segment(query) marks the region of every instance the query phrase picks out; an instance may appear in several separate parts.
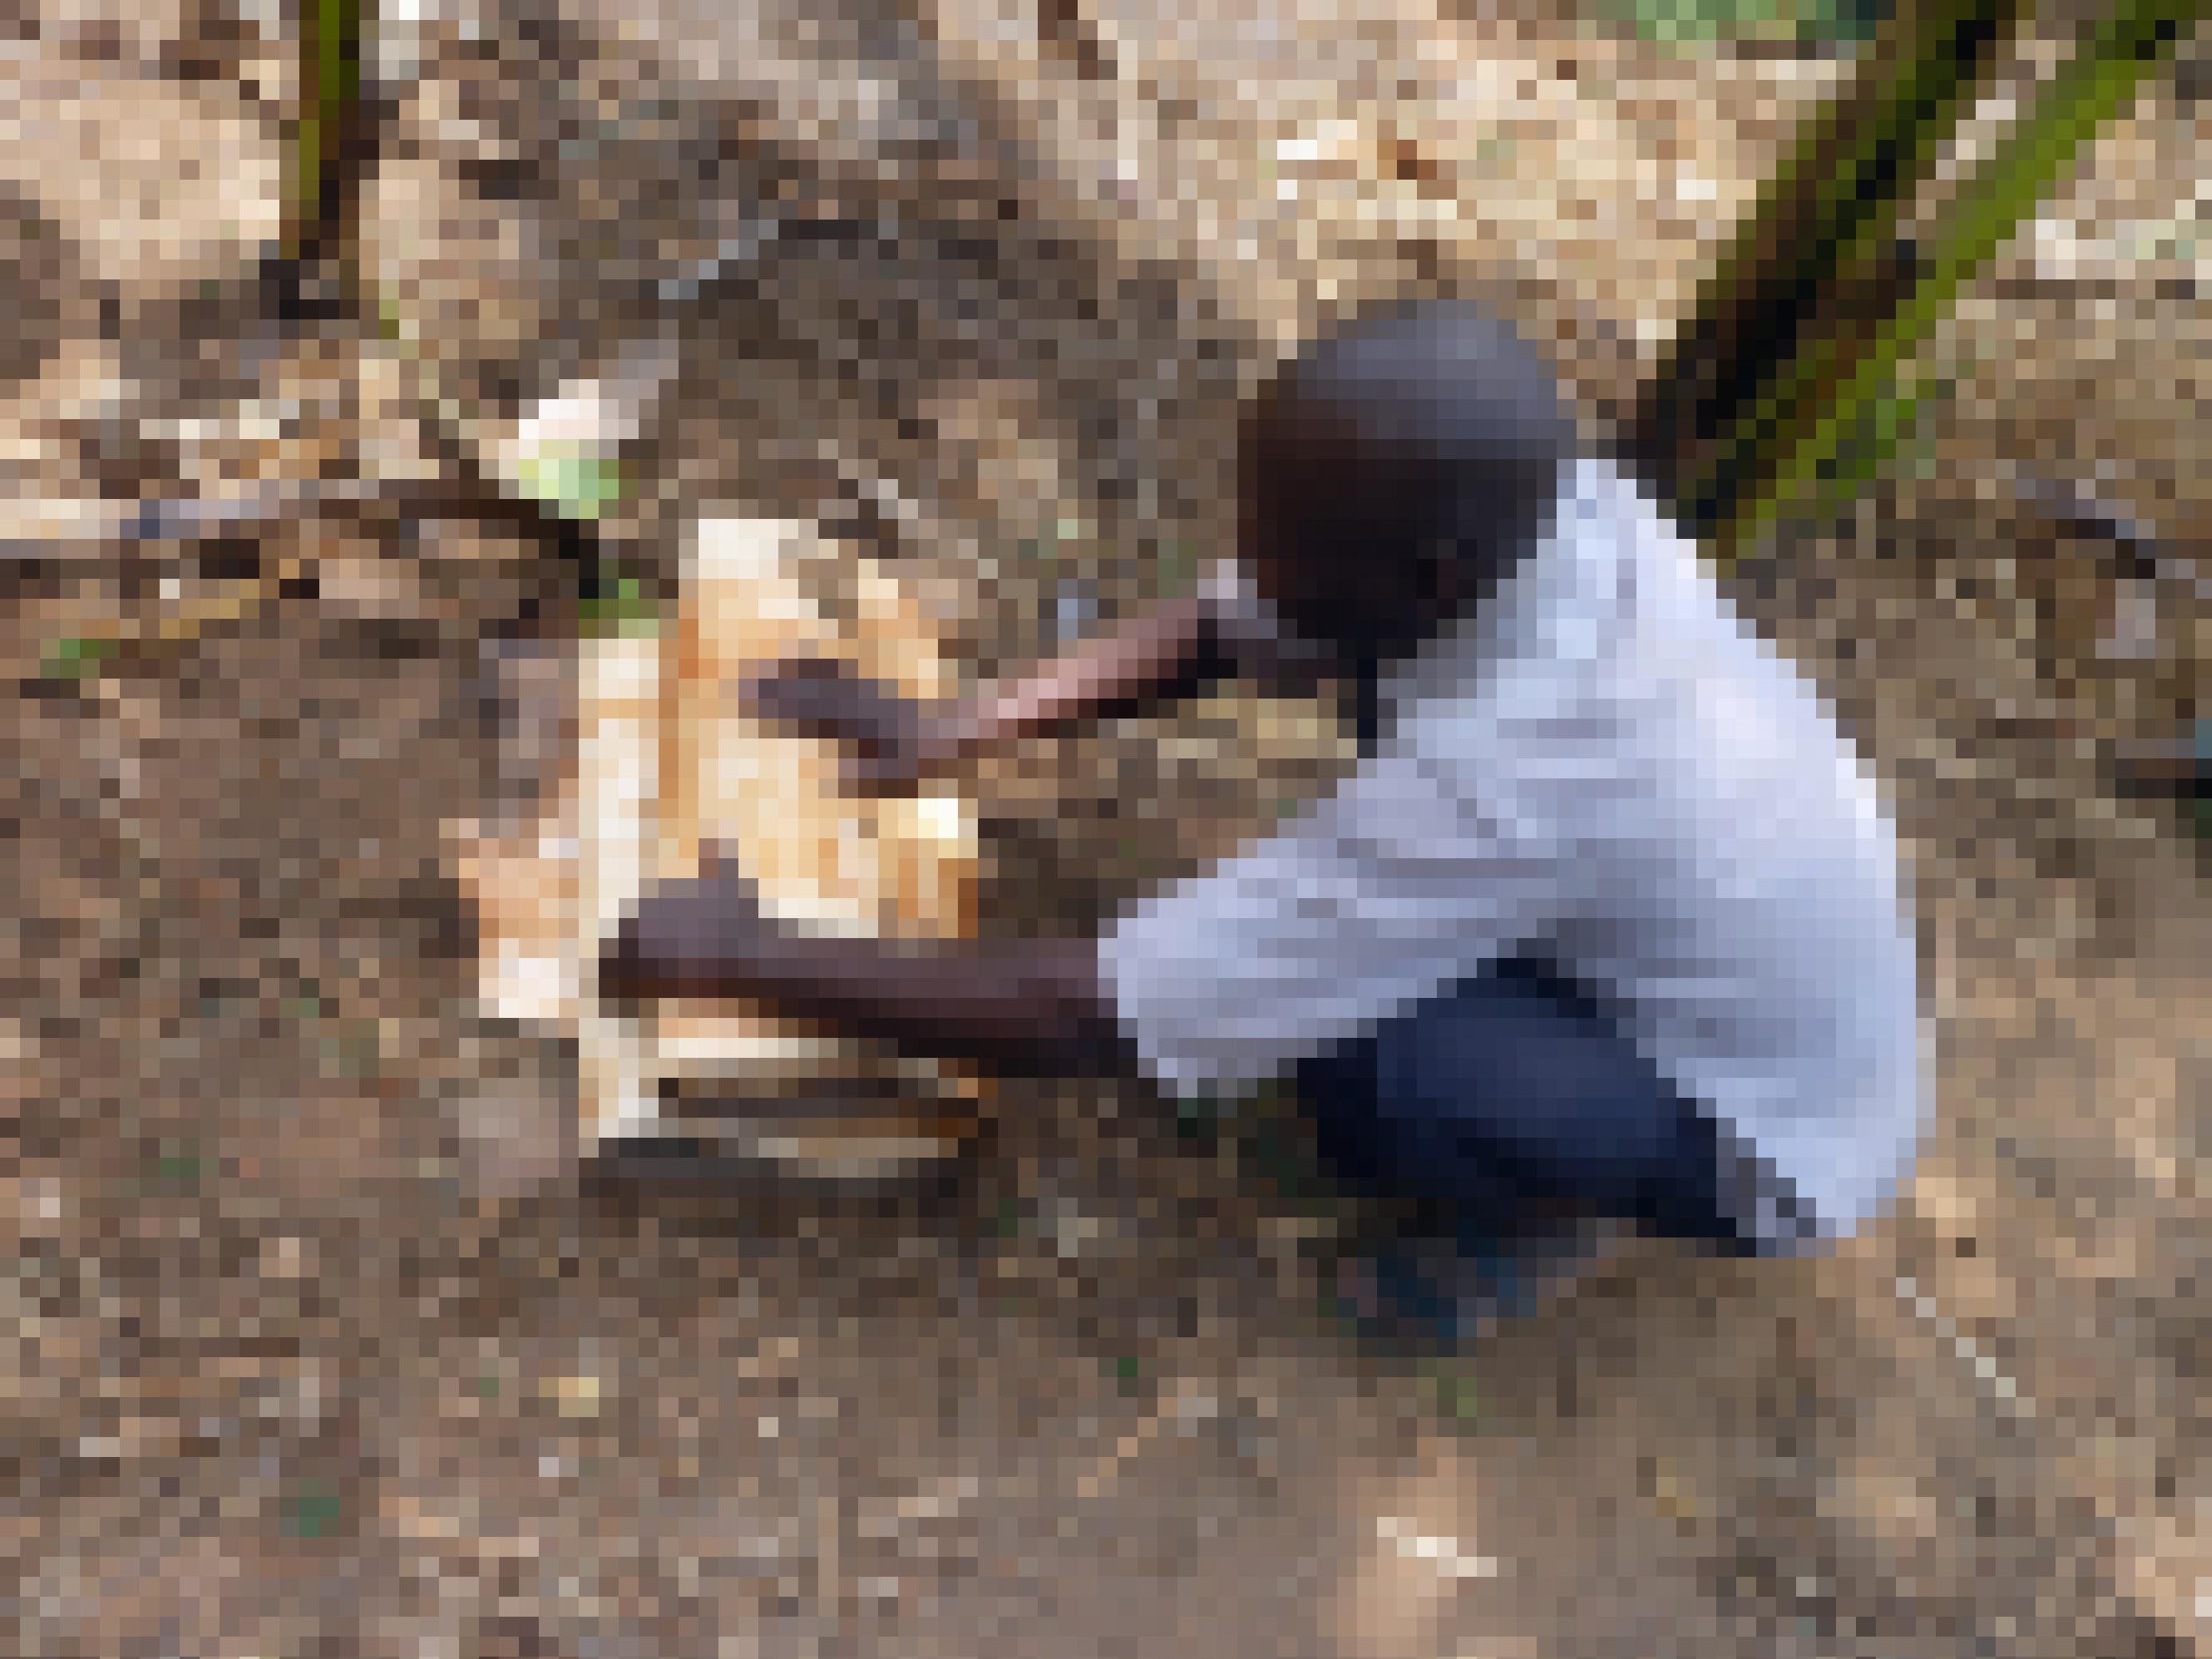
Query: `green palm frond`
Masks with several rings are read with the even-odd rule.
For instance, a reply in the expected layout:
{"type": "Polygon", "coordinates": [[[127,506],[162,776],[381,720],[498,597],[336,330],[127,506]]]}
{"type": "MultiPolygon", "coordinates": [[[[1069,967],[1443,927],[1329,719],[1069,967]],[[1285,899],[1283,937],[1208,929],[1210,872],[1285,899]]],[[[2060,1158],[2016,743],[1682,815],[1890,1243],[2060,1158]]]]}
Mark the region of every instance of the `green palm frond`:
{"type": "Polygon", "coordinates": [[[2084,29],[2073,53],[1917,246],[1900,229],[1938,153],[1984,86],[1999,45],[2024,25],[2021,0],[1928,0],[1903,8],[1864,55],[1851,83],[1808,119],[1701,288],[1696,309],[1648,389],[1628,436],[1629,449],[1672,494],[1680,519],[1723,558],[1814,489],[1830,505],[1871,477],[1925,428],[1926,391],[1914,382],[1912,359],[1977,274],[2063,180],[2088,138],[2122,109],[2202,16],[2203,0],[2128,0],[2084,29]]]}
{"type": "Polygon", "coordinates": [[[1833,333],[1839,313],[1881,313],[1880,275],[1867,251],[1895,247],[1897,224],[1987,71],[1997,44],[2019,27],[2023,0],[1930,0],[1900,10],[1863,57],[1850,84],[1808,118],[1701,287],[1695,309],[1648,389],[1629,436],[1631,448],[1671,490],[1684,523],[1705,532],[1730,518],[1747,460],[1747,440],[1775,418],[1775,386],[1808,343],[1833,333]]]}
{"type": "MultiPolygon", "coordinates": [[[[1966,285],[2024,225],[2073,168],[2085,143],[2136,96],[2147,73],[2167,58],[2202,9],[2196,0],[2136,0],[2098,22],[2027,115],[2007,133],[1942,218],[1891,309],[1860,335],[1828,336],[1791,364],[1777,394],[1753,412],[1735,439],[1751,456],[1743,470],[1746,483],[1718,538],[1723,550],[1739,545],[1802,495],[1868,409],[1891,393],[1900,368],[1954,309],[1966,285]]],[[[1861,270],[1877,255],[1864,233],[1849,258],[1861,270]]]]}

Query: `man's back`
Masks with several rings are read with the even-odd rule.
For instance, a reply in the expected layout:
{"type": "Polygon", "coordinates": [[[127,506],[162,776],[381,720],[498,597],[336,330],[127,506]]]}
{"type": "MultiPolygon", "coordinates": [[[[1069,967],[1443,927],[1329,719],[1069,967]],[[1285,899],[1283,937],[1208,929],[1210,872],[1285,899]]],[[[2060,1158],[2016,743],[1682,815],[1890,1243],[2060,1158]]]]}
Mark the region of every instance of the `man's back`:
{"type": "Polygon", "coordinates": [[[1605,681],[1633,727],[1638,785],[1617,820],[1589,826],[1599,877],[1557,931],[1561,964],[1620,998],[1638,1039],[1662,1069],[1788,1176],[1826,1228],[1848,1226],[1878,1203],[1917,1136],[1923,1104],[1917,1006],[1917,959],[1893,827],[1867,769],[1839,733],[1817,690],[1727,604],[1696,555],[1620,477],[1588,476],[1586,489],[1602,506],[1581,550],[1601,565],[1616,560],[1623,599],[1605,681]]]}
{"type": "Polygon", "coordinates": [[[1386,682],[1382,741],[1337,794],[1269,842],[1135,910],[1102,951],[1122,1017],[1154,1072],[1177,1085],[1245,1083],[1310,1056],[1518,951],[1535,951],[1620,1009],[1651,1061],[1782,1174],[1826,1230],[1848,1226],[1875,1204],[1910,1150],[1921,1118],[1913,943],[1900,908],[1894,836],[1869,784],[1811,688],[1731,612],[1687,546],[1611,465],[1587,459],[1574,466],[1550,534],[1473,622],[1437,641],[1386,682]]]}

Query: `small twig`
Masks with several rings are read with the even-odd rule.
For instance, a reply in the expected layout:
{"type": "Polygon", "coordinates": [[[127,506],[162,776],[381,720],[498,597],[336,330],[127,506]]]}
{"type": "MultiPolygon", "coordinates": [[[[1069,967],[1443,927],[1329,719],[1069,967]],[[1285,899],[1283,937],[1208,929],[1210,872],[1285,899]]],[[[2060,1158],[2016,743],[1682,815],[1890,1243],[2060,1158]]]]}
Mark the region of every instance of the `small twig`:
{"type": "MultiPolygon", "coordinates": [[[[2011,485],[2019,499],[2048,515],[2071,533],[2108,544],[2117,556],[2121,576],[2129,581],[2174,583],[2200,602],[2212,597],[2212,576],[2198,559],[2175,552],[2156,529],[2077,482],[2057,480],[2023,469],[2015,469],[2011,485]]],[[[2202,800],[2212,794],[2212,744],[2206,722],[2199,721],[2191,735],[2163,744],[2131,746],[2112,757],[2112,779],[2122,793],[2137,798],[2202,800]]]]}
{"type": "Polygon", "coordinates": [[[82,516],[77,527],[59,534],[0,539],[0,563],[79,560],[112,550],[163,542],[191,544],[266,533],[289,521],[318,516],[392,514],[410,517],[465,519],[498,525],[529,539],[563,544],[597,538],[592,527],[561,518],[544,503],[504,491],[489,481],[466,472],[434,478],[279,481],[232,496],[155,498],[118,504],[104,513],[82,516]]]}
{"type": "Polygon", "coordinates": [[[1121,1436],[1112,1451],[1098,1459],[1076,1482],[1077,1496],[1086,1500],[1097,1498],[1116,1482],[1125,1466],[1141,1454],[1178,1415],[1176,1407],[1170,1404],[1157,1409],[1134,1428],[1121,1436]]]}
{"type": "Polygon", "coordinates": [[[1102,1497],[1115,1485],[1127,1468],[1149,1448],[1170,1425],[1196,1420],[1212,1413],[1205,1397],[1186,1382],[1170,1391],[1170,1395],[1133,1427],[1119,1437],[1112,1450],[1096,1460],[1076,1481],[1077,1497],[1087,1501],[1102,1497]]]}
{"type": "MultiPolygon", "coordinates": [[[[587,583],[598,575],[603,559],[603,547],[593,527],[562,518],[544,503],[514,496],[467,471],[457,476],[423,480],[317,480],[279,483],[234,497],[156,500],[125,504],[66,536],[0,541],[0,564],[76,563],[108,550],[166,542],[188,544],[268,534],[296,520],[356,515],[461,519],[497,526],[534,545],[550,548],[587,583]]],[[[238,624],[258,615],[282,597],[285,586],[307,573],[297,556],[281,559],[274,571],[226,585],[220,593],[74,639],[71,661],[85,665],[122,659],[143,663],[193,645],[212,629],[238,624]]]]}
{"type": "Polygon", "coordinates": [[[2212,755],[2207,755],[2207,744],[2179,742],[2168,746],[2143,749],[2118,756],[2112,763],[2115,780],[2124,793],[2137,797],[2200,801],[2212,798],[2212,755]]]}
{"type": "Polygon", "coordinates": [[[1943,1314],[1939,1305],[1913,1278],[1899,1276],[1890,1286],[1899,1307],[1910,1315],[1919,1328],[1931,1335],[1969,1372],[1978,1392],[1996,1401],[2000,1409],[2015,1419],[2031,1419],[2038,1414],[2038,1403],[2021,1388],[2020,1382],[1954,1320],[1943,1314]]]}
{"type": "Polygon", "coordinates": [[[2198,599],[2212,598],[2212,579],[2197,559],[2175,552],[2154,528],[2142,522],[2124,507],[2106,501],[2077,483],[2055,480],[2022,470],[2015,474],[2013,487],[2021,500],[2049,515],[2072,533],[2109,544],[2119,556],[2122,574],[2132,579],[2170,581],[2191,587],[2198,599]]]}
{"type": "MultiPolygon", "coordinates": [[[[99,664],[128,662],[143,665],[163,654],[191,646],[212,629],[234,624],[258,615],[281,597],[284,585],[298,575],[298,561],[287,558],[274,573],[228,584],[214,597],[167,609],[156,617],[136,622],[123,622],[98,633],[76,636],[70,641],[69,666],[89,669],[99,664]]],[[[51,664],[41,667],[46,678],[67,678],[68,670],[51,664]]]]}

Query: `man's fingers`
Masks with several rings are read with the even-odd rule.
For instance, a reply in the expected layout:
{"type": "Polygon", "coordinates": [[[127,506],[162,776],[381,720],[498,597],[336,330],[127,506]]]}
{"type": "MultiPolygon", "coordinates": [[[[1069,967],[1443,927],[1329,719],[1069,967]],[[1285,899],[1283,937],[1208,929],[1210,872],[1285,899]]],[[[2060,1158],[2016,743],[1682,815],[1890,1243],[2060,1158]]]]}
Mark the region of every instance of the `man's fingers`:
{"type": "Polygon", "coordinates": [[[887,796],[908,792],[918,787],[921,781],[921,772],[908,756],[895,753],[888,756],[864,754],[845,762],[840,775],[846,793],[859,796],[887,796]]]}

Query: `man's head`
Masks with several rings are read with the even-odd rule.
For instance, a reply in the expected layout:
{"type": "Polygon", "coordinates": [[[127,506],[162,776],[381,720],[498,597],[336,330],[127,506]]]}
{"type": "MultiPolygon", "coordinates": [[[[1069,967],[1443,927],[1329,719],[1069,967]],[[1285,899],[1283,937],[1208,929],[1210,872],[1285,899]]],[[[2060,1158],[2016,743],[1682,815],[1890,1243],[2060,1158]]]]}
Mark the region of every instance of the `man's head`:
{"type": "Polygon", "coordinates": [[[1256,584],[1291,628],[1351,663],[1404,656],[1480,605],[1543,532],[1575,445],[1575,428],[1550,368],[1504,325],[1469,304],[1423,302],[1367,315],[1310,344],[1281,368],[1247,413],[1240,449],[1241,551],[1256,584]]]}

